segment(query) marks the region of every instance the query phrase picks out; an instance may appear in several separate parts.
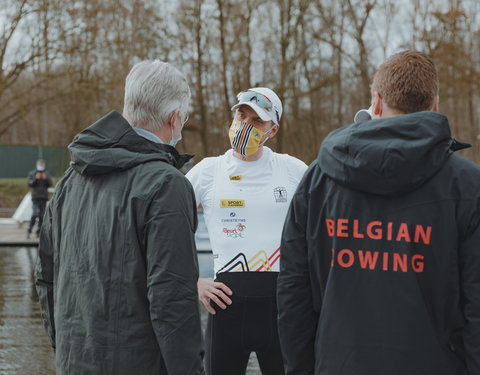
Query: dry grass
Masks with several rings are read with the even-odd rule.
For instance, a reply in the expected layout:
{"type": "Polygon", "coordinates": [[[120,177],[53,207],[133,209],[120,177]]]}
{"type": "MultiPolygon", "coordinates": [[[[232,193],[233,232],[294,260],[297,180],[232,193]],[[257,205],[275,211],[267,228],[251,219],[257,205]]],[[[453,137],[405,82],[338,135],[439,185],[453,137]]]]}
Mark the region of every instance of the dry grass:
{"type": "Polygon", "coordinates": [[[29,190],[26,178],[0,178],[0,208],[15,208],[18,206],[25,195],[29,190]]]}

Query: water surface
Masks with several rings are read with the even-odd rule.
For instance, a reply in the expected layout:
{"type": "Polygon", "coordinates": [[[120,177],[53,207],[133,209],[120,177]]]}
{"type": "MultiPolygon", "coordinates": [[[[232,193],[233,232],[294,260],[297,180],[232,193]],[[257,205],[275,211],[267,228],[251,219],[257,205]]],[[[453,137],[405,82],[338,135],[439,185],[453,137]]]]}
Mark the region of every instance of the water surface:
{"type": "MultiPolygon", "coordinates": [[[[54,354],[47,335],[44,329],[40,313],[39,306],[33,284],[33,270],[37,255],[37,248],[18,248],[0,247],[0,375],[55,375],[54,354]]],[[[200,277],[211,277],[213,273],[213,263],[211,253],[201,253],[199,257],[200,277]]],[[[261,375],[254,355],[252,355],[246,375],[261,375]]],[[[207,312],[202,304],[201,309],[203,327],[206,323],[207,312]]]]}
{"type": "Polygon", "coordinates": [[[45,332],[33,286],[32,274],[37,252],[36,248],[0,248],[0,363],[0,373],[4,375],[32,374],[39,375],[50,375],[55,374],[54,365],[54,355],[48,337],[45,332]]]}

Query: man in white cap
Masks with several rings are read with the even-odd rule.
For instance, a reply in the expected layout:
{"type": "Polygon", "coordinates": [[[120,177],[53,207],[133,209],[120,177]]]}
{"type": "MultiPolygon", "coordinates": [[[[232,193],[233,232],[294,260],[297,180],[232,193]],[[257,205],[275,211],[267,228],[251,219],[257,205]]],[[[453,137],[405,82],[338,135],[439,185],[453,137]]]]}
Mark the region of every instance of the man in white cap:
{"type": "Polygon", "coordinates": [[[232,148],[221,156],[205,158],[186,175],[194,187],[197,203],[202,205],[213,251],[215,278],[199,279],[198,284],[199,298],[210,313],[206,333],[206,370],[208,375],[244,374],[251,351],[256,353],[263,375],[278,375],[284,373],[282,357],[277,333],[276,282],[279,269],[279,247],[284,220],[292,196],[307,167],[303,162],[289,155],[276,153],[264,145],[267,140],[274,137],[279,130],[279,124],[282,113],[282,103],[276,94],[269,88],[252,88],[237,95],[238,103],[231,108],[235,113],[229,132],[232,148]]]}

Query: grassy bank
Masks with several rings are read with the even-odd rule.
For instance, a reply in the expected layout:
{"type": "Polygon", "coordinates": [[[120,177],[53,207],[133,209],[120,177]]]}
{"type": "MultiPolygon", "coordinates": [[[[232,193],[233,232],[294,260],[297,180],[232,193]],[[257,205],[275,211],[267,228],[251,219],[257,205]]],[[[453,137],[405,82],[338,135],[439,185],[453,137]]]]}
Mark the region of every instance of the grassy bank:
{"type": "Polygon", "coordinates": [[[25,195],[29,190],[26,178],[0,178],[0,208],[15,208],[18,206],[25,195]]]}

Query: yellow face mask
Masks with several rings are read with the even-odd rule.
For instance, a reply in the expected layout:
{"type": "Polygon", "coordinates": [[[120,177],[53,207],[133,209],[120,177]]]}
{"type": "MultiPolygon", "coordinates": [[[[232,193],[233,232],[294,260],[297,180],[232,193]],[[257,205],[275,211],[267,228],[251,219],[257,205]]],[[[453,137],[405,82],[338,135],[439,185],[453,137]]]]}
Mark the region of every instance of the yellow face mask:
{"type": "Polygon", "coordinates": [[[264,132],[260,130],[245,122],[241,122],[235,119],[232,122],[229,132],[229,136],[232,147],[232,149],[242,155],[246,156],[253,155],[258,149],[260,145],[260,142],[264,134],[264,132]]]}

